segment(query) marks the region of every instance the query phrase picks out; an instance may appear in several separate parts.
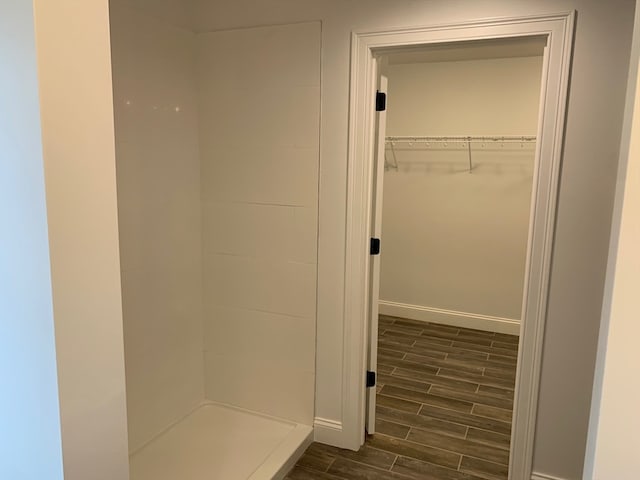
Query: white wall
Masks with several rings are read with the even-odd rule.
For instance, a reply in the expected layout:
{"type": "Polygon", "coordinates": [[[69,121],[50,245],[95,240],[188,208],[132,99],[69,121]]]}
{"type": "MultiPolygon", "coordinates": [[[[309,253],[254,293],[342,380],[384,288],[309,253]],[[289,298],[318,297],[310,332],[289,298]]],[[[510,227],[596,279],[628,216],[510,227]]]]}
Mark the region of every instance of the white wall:
{"type": "Polygon", "coordinates": [[[51,268],[65,480],[127,480],[128,474],[125,385],[116,196],[116,184],[108,6],[106,1],[36,0],[35,6],[37,49],[51,268]]]}
{"type": "MultiPolygon", "coordinates": [[[[452,319],[472,328],[501,328],[501,324],[517,326],[521,314],[535,144],[493,145],[489,142],[472,144],[473,173],[469,174],[467,143],[433,144],[429,146],[398,144],[386,152],[389,161],[398,160],[398,170],[388,169],[384,175],[382,251],[380,301],[406,305],[398,308],[398,312],[411,318],[438,320],[438,315],[429,311],[434,308],[450,311],[452,319]],[[492,321],[477,316],[497,317],[492,321]]],[[[387,136],[425,135],[536,135],[542,63],[542,56],[425,63],[391,64],[386,70],[389,80],[387,136]]]]}
{"type": "Polygon", "coordinates": [[[320,24],[310,23],[204,34],[199,36],[200,128],[203,201],[206,395],[211,399],[307,424],[313,421],[314,401],[318,162],[320,87],[320,24]]]}
{"type": "Polygon", "coordinates": [[[536,437],[534,469],[551,473],[561,478],[574,479],[581,477],[585,446],[598,330],[602,300],[622,117],[634,4],[633,0],[606,2],[595,0],[493,0],[486,2],[463,0],[396,1],[376,0],[344,2],[339,0],[304,2],[296,0],[238,0],[234,2],[198,0],[194,17],[196,30],[205,31],[315,20],[322,20],[322,99],[319,225],[316,416],[334,421],[338,427],[343,420],[341,408],[342,342],[343,334],[346,175],[350,40],[351,31],[403,26],[430,25],[484,18],[563,12],[574,9],[578,11],[556,235],[536,437]]]}
{"type": "Polygon", "coordinates": [[[0,398],[0,478],[31,480],[62,480],[62,455],[51,285],[39,109],[33,10],[33,3],[20,0],[11,0],[0,3],[0,271],[0,377],[3,383],[0,398]]]}
{"type": "Polygon", "coordinates": [[[129,8],[134,12],[141,14],[159,21],[166,25],[170,25],[186,29],[192,30],[194,21],[194,2],[190,0],[109,0],[110,8],[121,6],[129,8]]]}
{"type": "Polygon", "coordinates": [[[640,416],[637,408],[640,403],[640,380],[634,369],[640,362],[640,354],[635,342],[640,332],[637,321],[638,309],[636,300],[637,288],[640,277],[640,252],[637,247],[640,240],[640,227],[638,207],[640,203],[640,122],[640,76],[638,72],[638,61],[640,53],[640,12],[636,11],[633,46],[625,116],[625,126],[622,138],[621,152],[607,284],[594,387],[590,429],[584,479],[605,480],[613,478],[623,480],[634,480],[640,467],[637,454],[640,449],[640,440],[637,433],[640,428],[640,416]]]}
{"type": "Polygon", "coordinates": [[[202,327],[202,270],[200,170],[195,69],[196,39],[193,33],[170,25],[125,5],[112,4],[111,13],[117,172],[128,418],[130,451],[137,449],[171,424],[189,413],[204,400],[204,377],[202,327]]]}

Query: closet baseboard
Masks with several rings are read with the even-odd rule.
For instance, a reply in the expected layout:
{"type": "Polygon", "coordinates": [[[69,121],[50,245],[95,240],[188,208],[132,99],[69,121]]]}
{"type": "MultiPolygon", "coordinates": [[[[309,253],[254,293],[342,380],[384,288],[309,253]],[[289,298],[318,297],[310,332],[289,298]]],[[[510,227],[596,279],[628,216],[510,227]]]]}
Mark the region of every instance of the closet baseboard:
{"type": "Polygon", "coordinates": [[[441,309],[429,307],[392,302],[381,300],[379,302],[379,313],[385,315],[410,319],[414,320],[487,331],[515,335],[519,335],[520,329],[520,322],[514,319],[441,309]]]}

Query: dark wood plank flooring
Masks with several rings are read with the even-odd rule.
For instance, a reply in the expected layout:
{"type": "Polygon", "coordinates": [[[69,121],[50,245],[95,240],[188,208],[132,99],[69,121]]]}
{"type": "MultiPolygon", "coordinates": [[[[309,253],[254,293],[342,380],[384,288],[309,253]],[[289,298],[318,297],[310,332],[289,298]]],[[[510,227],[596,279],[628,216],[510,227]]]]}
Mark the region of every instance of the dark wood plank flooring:
{"type": "Polygon", "coordinates": [[[505,480],[507,475],[518,340],[515,336],[413,321],[380,315],[379,334],[376,434],[368,435],[364,445],[357,453],[316,443],[312,444],[286,478],[290,480],[381,480],[385,479],[456,480],[505,480]]]}

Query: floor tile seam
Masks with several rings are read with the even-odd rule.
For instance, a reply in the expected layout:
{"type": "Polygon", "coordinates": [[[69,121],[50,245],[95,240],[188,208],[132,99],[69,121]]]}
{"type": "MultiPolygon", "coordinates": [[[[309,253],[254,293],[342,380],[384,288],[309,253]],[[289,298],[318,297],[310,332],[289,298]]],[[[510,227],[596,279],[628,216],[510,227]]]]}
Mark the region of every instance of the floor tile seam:
{"type": "Polygon", "coordinates": [[[506,371],[502,371],[501,369],[497,369],[493,367],[485,367],[484,372],[481,376],[492,378],[501,378],[507,380],[511,380],[515,381],[516,376],[516,372],[506,371]]]}
{"type": "MultiPolygon", "coordinates": [[[[453,440],[467,442],[470,446],[487,447],[492,449],[497,448],[504,451],[509,451],[509,448],[506,448],[492,444],[493,443],[487,443],[465,437],[454,436],[446,433],[439,432],[435,432],[417,427],[412,427],[411,430],[419,430],[425,432],[425,433],[448,438],[453,440]]],[[[423,445],[428,446],[434,446],[429,443],[424,443],[414,440],[408,440],[408,434],[406,440],[423,445]]],[[[455,452],[463,454],[467,454],[466,453],[453,450],[455,452]]]]}
{"type": "Polygon", "coordinates": [[[478,331],[465,329],[461,329],[459,334],[466,336],[471,336],[476,337],[482,339],[491,339],[491,341],[498,341],[495,336],[495,332],[483,331],[482,330],[478,331]]]}
{"type": "Polygon", "coordinates": [[[495,348],[499,348],[511,350],[517,350],[518,344],[509,342],[506,342],[498,340],[494,340],[491,342],[492,344],[496,343],[495,348]]]}
{"type": "MultiPolygon", "coordinates": [[[[476,382],[468,381],[463,379],[448,377],[442,375],[432,374],[428,374],[445,380],[452,381],[458,383],[462,383],[478,386],[482,384],[476,382]]],[[[435,384],[443,386],[447,386],[434,381],[418,380],[413,381],[429,384],[435,384]]],[[[393,376],[396,378],[412,380],[412,377],[397,374],[393,376]]],[[[393,367],[398,368],[402,369],[402,367],[393,367]]],[[[484,385],[487,386],[492,386],[490,385],[484,385]]],[[[423,371],[419,373],[424,373],[423,371]]]]}
{"type": "MultiPolygon", "coordinates": [[[[492,342],[487,343],[486,341],[482,342],[476,341],[472,341],[475,340],[465,337],[457,337],[453,338],[447,337],[440,337],[433,335],[434,336],[427,334],[419,336],[416,340],[428,340],[428,339],[444,341],[457,342],[468,344],[477,347],[481,347],[486,349],[497,348],[501,347],[493,347],[491,344],[492,342]]],[[[512,349],[506,348],[501,348],[501,350],[506,350],[510,352],[512,351],[512,349]]],[[[454,347],[452,344],[448,346],[454,347]]],[[[480,352],[483,353],[489,353],[487,352],[480,352]]],[[[482,340],[481,338],[476,340],[482,340]]]]}
{"type": "MultiPolygon", "coordinates": [[[[321,474],[328,474],[333,476],[341,480],[350,480],[346,478],[339,475],[334,474],[327,471],[322,471],[312,467],[306,465],[302,465],[297,463],[294,466],[294,468],[299,468],[303,470],[312,474],[316,473],[321,474]]],[[[291,473],[290,471],[285,480],[290,479],[290,475],[291,473]]]]}
{"type": "MultiPolygon", "coordinates": [[[[461,438],[457,437],[452,437],[448,435],[435,434],[437,435],[444,436],[452,439],[461,441],[468,442],[469,446],[476,447],[485,447],[492,450],[499,450],[511,454],[508,448],[506,449],[492,444],[476,441],[472,439],[461,438]]],[[[443,449],[450,451],[475,458],[483,459],[474,455],[457,450],[443,449]]],[[[435,446],[429,443],[424,443],[414,440],[406,440],[408,441],[429,447],[433,447],[435,446]]],[[[441,447],[434,447],[438,448],[444,449],[441,447]]]]}
{"type": "MultiPolygon", "coordinates": [[[[402,440],[405,442],[414,445],[418,447],[426,447],[430,449],[437,450],[439,451],[462,456],[462,453],[436,446],[424,444],[410,440],[402,440]]],[[[420,461],[424,461],[426,463],[430,463],[434,465],[440,466],[445,466],[443,465],[432,462],[428,462],[419,458],[406,455],[402,455],[408,458],[412,458],[420,461]]],[[[386,450],[384,450],[390,453],[395,453],[386,450]]],[[[395,454],[398,455],[402,454],[395,454]]],[[[390,437],[393,438],[395,437],[390,437]]]]}
{"type": "MultiPolygon", "coordinates": [[[[444,397],[437,395],[433,395],[433,396],[447,400],[455,400],[461,402],[469,403],[471,406],[470,412],[463,412],[462,410],[458,410],[450,408],[442,407],[442,406],[415,400],[416,399],[411,399],[389,394],[386,392],[381,392],[382,395],[393,398],[408,401],[415,403],[419,403],[421,406],[424,405],[438,407],[455,412],[460,413],[464,413],[471,414],[472,409],[475,404],[471,402],[444,397]]],[[[403,388],[401,387],[394,387],[397,388],[403,388]]],[[[415,392],[418,393],[424,393],[422,392],[415,392]]],[[[393,386],[394,385],[388,385],[393,386]]]]}
{"type": "MultiPolygon", "coordinates": [[[[477,384],[487,386],[495,386],[499,388],[510,388],[508,387],[504,387],[497,382],[489,383],[480,381],[481,378],[485,378],[490,382],[493,380],[504,381],[504,379],[496,378],[498,377],[494,377],[480,376],[477,380],[474,376],[473,382],[470,378],[465,378],[450,376],[442,374],[443,375],[439,375],[440,371],[436,375],[454,380],[465,381],[469,383],[477,384]]],[[[444,370],[449,370],[448,368],[444,370]]]]}
{"type": "MultiPolygon", "coordinates": [[[[440,368],[441,367],[436,367],[419,363],[407,361],[408,360],[397,359],[397,360],[409,363],[414,363],[415,365],[419,365],[428,369],[428,370],[412,368],[412,366],[400,365],[389,365],[387,362],[382,364],[390,367],[408,369],[406,370],[411,370],[417,373],[423,373],[429,374],[436,375],[440,368]]],[[[475,383],[477,382],[472,382],[475,383]]]]}
{"type": "MultiPolygon", "coordinates": [[[[419,442],[411,440],[404,440],[405,442],[422,447],[425,447],[457,455],[461,457],[465,456],[485,461],[489,461],[482,458],[478,457],[456,450],[433,445],[419,442]]],[[[417,460],[425,461],[415,457],[407,457],[409,458],[413,458],[417,460]]],[[[443,466],[443,465],[432,463],[434,462],[425,462],[426,463],[431,463],[435,465],[443,466]]],[[[494,464],[503,465],[496,462],[489,462],[494,464]]]]}
{"type": "MultiPolygon", "coordinates": [[[[470,458],[497,465],[504,467],[508,467],[509,458],[507,458],[507,463],[504,464],[493,461],[487,460],[486,458],[482,458],[477,456],[466,453],[460,453],[462,457],[466,457],[470,458]]],[[[460,464],[461,462],[462,464],[462,458],[461,460],[460,464]]]]}
{"type": "MultiPolygon", "coordinates": [[[[483,350],[479,350],[467,347],[468,346],[452,345],[445,345],[437,343],[435,344],[419,344],[415,346],[421,348],[440,347],[444,347],[453,349],[455,350],[447,353],[462,354],[466,352],[477,354],[497,355],[509,358],[513,358],[515,363],[517,359],[517,355],[505,355],[501,352],[486,351],[489,347],[477,345],[477,347],[483,347],[483,350]]],[[[423,339],[420,339],[415,341],[418,341],[423,339]]],[[[460,343],[466,343],[465,341],[460,343]]]]}
{"type": "Polygon", "coordinates": [[[492,364],[488,364],[483,367],[483,368],[496,371],[503,372],[508,375],[515,375],[516,372],[517,364],[515,364],[512,366],[498,365],[492,364]]]}
{"type": "MultiPolygon", "coordinates": [[[[389,423],[393,423],[400,426],[407,427],[410,429],[426,430],[428,427],[417,425],[411,425],[403,423],[398,422],[393,420],[381,419],[389,423]]],[[[464,424],[460,424],[452,422],[449,422],[445,420],[441,420],[433,417],[429,417],[429,418],[454,425],[456,425],[469,428],[469,426],[464,424]]],[[[454,438],[462,439],[465,437],[455,436],[453,434],[449,435],[443,432],[443,435],[450,436],[454,438]]],[[[406,435],[408,436],[409,431],[406,435]]],[[[384,408],[389,408],[388,406],[384,408]]],[[[406,436],[404,439],[406,440],[406,436]]],[[[400,437],[395,437],[398,438],[400,437]]]]}
{"type": "Polygon", "coordinates": [[[371,445],[366,442],[365,441],[365,446],[368,446],[366,447],[377,451],[395,455],[396,457],[394,460],[394,464],[397,460],[397,457],[401,455],[390,451],[379,448],[371,445]]]}
{"type": "Polygon", "coordinates": [[[467,366],[459,362],[457,363],[447,363],[447,359],[442,359],[421,355],[414,354],[408,351],[405,355],[414,355],[422,357],[426,360],[422,361],[404,360],[411,363],[415,363],[428,366],[442,368],[459,371],[465,373],[472,373],[483,374],[486,367],[467,366]],[[446,366],[432,364],[429,362],[434,360],[438,360],[440,362],[445,362],[446,366]],[[469,370],[474,370],[470,371],[460,370],[462,368],[469,370]]]}
{"type": "Polygon", "coordinates": [[[493,461],[487,460],[484,458],[482,458],[467,454],[464,454],[462,455],[473,459],[482,461],[483,462],[492,464],[497,465],[503,467],[508,467],[508,463],[504,464],[493,461]]]}
{"type": "Polygon", "coordinates": [[[511,436],[506,434],[500,434],[499,432],[495,432],[471,426],[468,426],[468,430],[464,440],[471,442],[475,444],[479,444],[488,446],[494,448],[494,447],[503,450],[510,451],[510,445],[503,445],[496,442],[484,442],[480,439],[469,438],[468,435],[470,429],[481,430],[488,433],[492,433],[502,435],[509,438],[510,441],[511,436]]]}
{"type": "MultiPolygon", "coordinates": [[[[394,467],[399,457],[399,455],[397,454],[395,454],[395,457],[389,469],[389,471],[393,471],[393,467],[394,467]]],[[[397,473],[396,471],[395,473],[397,473]]]]}
{"type": "MultiPolygon", "coordinates": [[[[514,385],[515,383],[515,375],[514,378],[507,378],[484,374],[480,376],[489,380],[489,381],[508,382],[509,382],[509,385],[514,385]]],[[[502,387],[505,388],[511,388],[509,387],[502,387]]]]}
{"type": "MultiPolygon", "coordinates": [[[[450,423],[450,424],[465,427],[468,429],[470,428],[474,428],[492,433],[501,433],[491,430],[483,429],[464,423],[447,420],[440,419],[436,417],[431,416],[427,415],[415,414],[413,415],[417,415],[441,422],[450,423]]],[[[402,423],[395,422],[390,420],[384,420],[392,423],[396,423],[399,425],[406,426],[411,428],[415,428],[422,429],[421,425],[409,425],[402,423]]],[[[408,413],[393,408],[384,406],[387,408],[395,411],[401,413],[408,413]]],[[[462,413],[460,412],[442,408],[444,410],[451,411],[457,413],[462,413]]],[[[481,418],[486,418],[485,416],[481,418]]]]}
{"type": "Polygon", "coordinates": [[[403,352],[407,354],[407,348],[412,348],[405,344],[399,344],[395,342],[390,342],[393,344],[389,345],[389,343],[383,342],[378,342],[378,348],[380,349],[384,349],[403,352]]]}
{"type": "MultiPolygon", "coordinates": [[[[462,412],[459,410],[452,409],[443,406],[428,404],[423,403],[420,405],[430,407],[435,407],[439,408],[448,412],[451,412],[456,414],[465,413],[463,414],[473,415],[473,413],[471,412],[462,412]]],[[[491,417],[482,417],[485,418],[489,418],[491,417]]],[[[424,416],[428,416],[430,415],[426,415],[424,416]]],[[[493,420],[496,420],[494,419],[490,418],[493,420]]],[[[434,418],[436,417],[431,417],[434,418]]]]}
{"type": "MultiPolygon", "coordinates": [[[[425,327],[418,325],[414,325],[410,324],[408,325],[396,322],[396,323],[385,325],[384,328],[394,328],[400,330],[404,330],[410,333],[418,335],[420,331],[421,332],[425,330],[425,327]]],[[[499,342],[502,343],[507,343],[505,342],[499,342]]],[[[497,341],[499,340],[494,340],[497,341]]]]}
{"type": "MultiPolygon", "coordinates": [[[[434,349],[442,353],[451,353],[455,355],[464,355],[465,352],[472,353],[489,353],[487,352],[467,349],[456,346],[446,347],[448,346],[442,346],[440,347],[464,350],[464,352],[456,351],[444,351],[441,349],[434,349]]],[[[513,357],[514,361],[508,363],[502,362],[503,365],[507,366],[511,365],[515,365],[517,361],[516,356],[513,357]]],[[[415,347],[423,349],[428,349],[432,347],[428,346],[419,344],[415,347]]],[[[485,361],[489,361],[488,359],[485,361]]]]}
{"type": "Polygon", "coordinates": [[[512,345],[507,342],[502,342],[498,340],[491,336],[479,335],[473,332],[460,331],[456,333],[429,328],[425,328],[427,329],[423,329],[424,333],[424,336],[432,336],[437,338],[454,339],[462,338],[463,340],[469,339],[478,341],[482,341],[484,343],[489,343],[489,345],[494,342],[501,344],[508,345],[512,345]]]}
{"type": "MultiPolygon", "coordinates": [[[[394,455],[395,457],[390,467],[385,469],[381,467],[377,466],[352,458],[340,456],[341,459],[349,461],[365,467],[368,467],[376,470],[382,473],[386,472],[390,472],[393,465],[397,459],[398,454],[390,451],[379,449],[375,449],[377,450],[394,455]]],[[[324,473],[332,473],[328,471],[324,473]]],[[[375,448],[370,446],[369,446],[369,448],[375,448]]],[[[397,474],[397,472],[392,472],[397,474]]],[[[401,475],[403,474],[398,474],[401,475]]],[[[405,476],[407,475],[402,475],[405,476]]]]}
{"type": "MultiPolygon", "coordinates": [[[[416,461],[441,469],[448,470],[455,472],[460,471],[453,468],[454,467],[449,467],[438,464],[421,459],[419,459],[405,455],[398,454],[396,461],[401,457],[405,459],[416,461]]],[[[460,459],[459,464],[461,464],[463,456],[462,454],[460,459]]],[[[396,471],[390,470],[394,473],[400,473],[396,471]]],[[[414,480],[416,479],[411,479],[414,480]]]]}
{"type": "Polygon", "coordinates": [[[333,456],[333,457],[329,463],[329,464],[326,468],[325,473],[328,473],[329,470],[332,465],[334,464],[337,457],[338,456],[333,456]]]}
{"type": "Polygon", "coordinates": [[[463,362],[471,360],[477,362],[489,362],[488,355],[490,354],[483,352],[473,352],[473,355],[465,354],[460,352],[450,351],[446,353],[446,360],[458,361],[463,362]],[[488,358],[478,358],[477,354],[478,355],[486,355],[488,358]],[[458,355],[458,358],[454,357],[458,355]],[[453,358],[451,357],[453,354],[453,358]]]}
{"type": "MultiPolygon", "coordinates": [[[[468,428],[471,429],[480,430],[484,432],[492,433],[506,436],[507,437],[511,438],[511,435],[498,432],[479,427],[468,425],[468,428]]],[[[511,422],[504,422],[507,423],[511,426],[511,422]]]]}
{"type": "Polygon", "coordinates": [[[507,408],[495,407],[488,405],[480,403],[474,403],[474,407],[476,406],[489,407],[507,411],[511,413],[513,413],[513,408],[507,408]]]}
{"type": "Polygon", "coordinates": [[[488,360],[474,359],[454,359],[449,358],[441,360],[446,361],[456,364],[463,364],[467,363],[471,367],[495,369],[496,370],[504,371],[509,374],[513,370],[515,370],[516,364],[511,365],[499,364],[492,362],[488,360]],[[482,363],[482,365],[478,364],[482,363]],[[471,362],[468,361],[471,360],[471,362]]]}
{"type": "Polygon", "coordinates": [[[391,350],[401,356],[395,356],[395,357],[388,354],[388,352],[383,352],[379,351],[385,349],[378,349],[378,359],[385,359],[385,358],[389,360],[404,360],[405,355],[407,354],[400,351],[391,350]]]}
{"type": "Polygon", "coordinates": [[[384,332],[390,336],[394,336],[393,333],[395,333],[402,337],[416,339],[422,338],[421,334],[408,330],[404,330],[398,327],[395,329],[391,327],[385,327],[384,332]]]}
{"type": "MultiPolygon", "coordinates": [[[[511,421],[512,420],[508,421],[495,417],[490,417],[485,415],[481,415],[477,413],[474,413],[472,408],[472,412],[470,414],[475,416],[478,417],[490,420],[499,421],[505,423],[509,423],[507,424],[511,425],[511,421]]],[[[500,407],[495,407],[498,408],[500,407]]]]}
{"type": "Polygon", "coordinates": [[[462,468],[458,471],[461,473],[472,475],[473,477],[484,480],[507,480],[506,478],[502,478],[492,474],[478,471],[479,470],[472,470],[468,468],[462,468]]]}
{"type": "MultiPolygon", "coordinates": [[[[431,393],[427,392],[427,394],[446,400],[448,400],[458,402],[463,402],[471,404],[473,409],[473,406],[474,402],[467,400],[459,399],[451,397],[444,396],[440,394],[436,393],[431,393]]],[[[435,405],[423,402],[420,402],[423,404],[435,406],[437,405],[435,405]]],[[[452,409],[452,410],[456,411],[460,411],[458,410],[452,409]]],[[[437,384],[436,387],[438,387],[437,384]]],[[[442,407],[445,408],[447,407],[442,407]]]]}
{"type": "MultiPolygon", "coordinates": [[[[413,382],[418,383],[424,385],[425,389],[421,390],[416,390],[414,389],[419,387],[411,388],[410,386],[402,387],[404,388],[418,392],[425,393],[433,384],[434,383],[423,381],[413,380],[413,382]]],[[[388,377],[392,377],[393,378],[391,379],[412,381],[412,380],[405,377],[394,376],[389,374],[381,374],[388,377]]]]}
{"type": "MultiPolygon", "coordinates": [[[[418,373],[426,375],[431,375],[436,378],[441,379],[449,379],[461,384],[472,384],[477,386],[478,382],[472,381],[466,378],[453,378],[447,377],[443,375],[439,375],[435,373],[422,372],[418,370],[415,370],[401,366],[396,366],[396,368],[400,368],[402,370],[408,370],[412,373],[418,373]]],[[[417,382],[421,381],[427,383],[433,383],[429,380],[424,380],[416,379],[417,382]]],[[[400,377],[412,379],[413,378],[406,375],[397,375],[400,377]]],[[[444,370],[451,370],[448,368],[439,367],[437,371],[444,370]]],[[[508,387],[497,387],[500,388],[510,388],[508,387]]]]}
{"type": "Polygon", "coordinates": [[[449,345],[450,347],[473,352],[484,353],[503,356],[517,358],[517,352],[512,350],[504,349],[500,349],[497,351],[491,349],[498,347],[494,347],[483,345],[478,345],[470,343],[471,342],[457,341],[458,344],[462,343],[463,345],[449,345]],[[482,350],[478,350],[470,347],[482,347],[482,350]]]}
{"type": "MultiPolygon", "coordinates": [[[[435,396],[446,398],[453,400],[470,402],[470,403],[493,407],[497,408],[501,408],[505,410],[511,410],[513,409],[498,406],[483,402],[488,398],[485,396],[477,398],[472,401],[467,399],[448,396],[440,392],[436,393],[432,393],[430,388],[428,393],[429,393],[435,396]]],[[[492,396],[487,399],[492,400],[504,401],[511,404],[514,402],[501,397],[494,397],[492,396]]],[[[463,394],[466,393],[470,393],[470,395],[474,395],[477,393],[465,392],[458,392],[463,394]]],[[[441,387],[443,386],[435,385],[437,389],[437,387],[441,387]]],[[[449,392],[452,393],[459,393],[457,392],[449,392]]]]}
{"type": "MultiPolygon", "coordinates": [[[[480,420],[489,420],[502,423],[511,427],[511,422],[506,422],[503,420],[496,419],[488,417],[485,417],[473,414],[468,414],[480,420]]],[[[442,420],[443,421],[471,428],[479,428],[465,423],[459,423],[447,420],[442,420]]],[[[485,428],[480,430],[487,431],[493,433],[497,433],[505,435],[509,435],[500,431],[492,430],[485,428]]],[[[423,416],[437,420],[441,420],[441,419],[428,415],[423,415],[419,413],[417,415],[423,416]]],[[[463,412],[453,411],[452,412],[459,414],[463,412]]],[[[445,409],[442,410],[452,411],[451,410],[445,409]]]]}
{"type": "Polygon", "coordinates": [[[510,456],[510,447],[508,446],[503,445],[495,443],[484,442],[478,441],[471,439],[468,441],[472,441],[476,443],[476,444],[480,444],[490,448],[494,450],[497,450],[505,452],[510,456]]]}

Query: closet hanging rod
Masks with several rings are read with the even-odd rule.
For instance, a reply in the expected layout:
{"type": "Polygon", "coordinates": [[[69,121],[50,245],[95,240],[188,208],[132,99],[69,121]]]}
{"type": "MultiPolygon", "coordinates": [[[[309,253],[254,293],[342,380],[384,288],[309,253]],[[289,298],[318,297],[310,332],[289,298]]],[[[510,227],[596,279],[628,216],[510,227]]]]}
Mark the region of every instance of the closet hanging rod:
{"type": "Polygon", "coordinates": [[[524,135],[498,135],[474,136],[453,135],[449,136],[387,136],[385,139],[387,143],[393,142],[396,143],[409,143],[432,142],[436,143],[445,142],[495,142],[520,143],[535,142],[537,138],[536,136],[524,135]]]}

